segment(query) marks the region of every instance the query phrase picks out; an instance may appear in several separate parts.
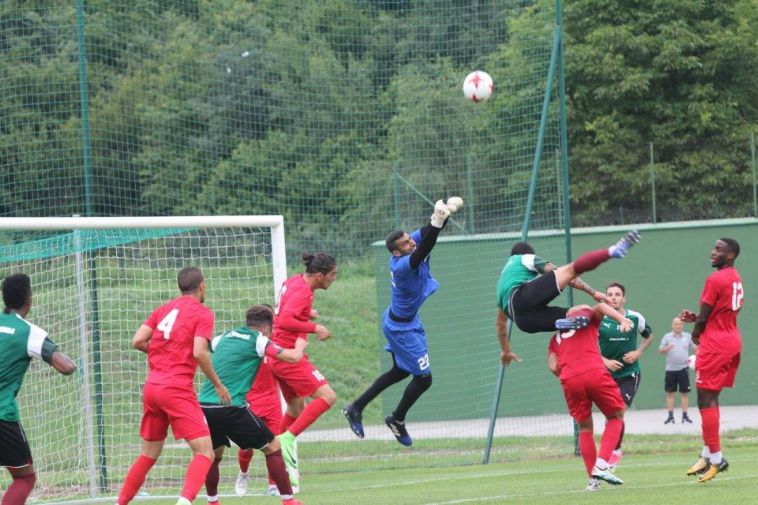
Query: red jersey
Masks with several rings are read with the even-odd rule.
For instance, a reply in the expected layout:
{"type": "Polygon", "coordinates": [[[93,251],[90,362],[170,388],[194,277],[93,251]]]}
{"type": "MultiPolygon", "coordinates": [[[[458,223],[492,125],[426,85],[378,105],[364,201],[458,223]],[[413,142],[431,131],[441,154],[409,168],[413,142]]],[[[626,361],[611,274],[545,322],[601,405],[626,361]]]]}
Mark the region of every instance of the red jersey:
{"type": "Polygon", "coordinates": [[[730,266],[716,271],[707,277],[700,300],[701,304],[711,305],[713,309],[706,322],[705,327],[701,335],[700,344],[704,349],[713,352],[739,350],[741,346],[741,337],[737,324],[737,317],[744,302],[742,283],[740,275],[734,267],[730,266]]]}
{"type": "Polygon", "coordinates": [[[149,370],[146,382],[156,384],[188,385],[192,388],[197,364],[193,354],[195,336],[210,340],[213,336],[214,316],[212,311],[191,295],[183,295],[172,300],[157,308],[144,323],[154,331],[148,347],[148,360],[149,370]]]}
{"type": "Polygon", "coordinates": [[[315,333],[316,324],[310,321],[310,316],[314,299],[314,292],[301,274],[288,279],[281,288],[279,300],[275,311],[274,324],[271,340],[276,344],[283,348],[289,349],[294,347],[297,338],[307,339],[307,333],[315,333]]]}
{"type": "Polygon", "coordinates": [[[599,328],[600,320],[594,317],[594,312],[590,309],[572,312],[571,316],[585,316],[590,318],[590,324],[583,329],[558,332],[550,340],[548,350],[556,354],[559,368],[559,377],[561,381],[592,370],[606,371],[599,349],[599,328]]]}

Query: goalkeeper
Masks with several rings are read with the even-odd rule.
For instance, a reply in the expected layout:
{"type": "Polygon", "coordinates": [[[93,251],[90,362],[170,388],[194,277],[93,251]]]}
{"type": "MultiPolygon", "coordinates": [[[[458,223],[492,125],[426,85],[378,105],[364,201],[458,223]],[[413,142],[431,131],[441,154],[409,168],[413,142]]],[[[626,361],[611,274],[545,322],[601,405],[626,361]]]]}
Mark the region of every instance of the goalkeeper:
{"type": "Polygon", "coordinates": [[[445,226],[450,215],[462,207],[464,201],[459,197],[449,197],[446,203],[441,200],[437,201],[429,225],[410,234],[400,231],[393,231],[386,237],[386,245],[391,255],[389,262],[391,286],[391,301],[383,316],[383,332],[388,342],[385,348],[391,353],[393,361],[392,368],[378,377],[370,387],[351,404],[347,405],[342,409],[351,429],[359,438],[363,438],[362,412],[366,405],[387,388],[412,375],[412,379],[406,388],[395,410],[385,418],[385,422],[399,443],[408,447],[413,443],[405,427],[405,418],[409,409],[432,384],[432,376],[425,332],[418,313],[425,300],[437,291],[439,284],[430,271],[429,255],[436,243],[439,233],[445,226]]]}

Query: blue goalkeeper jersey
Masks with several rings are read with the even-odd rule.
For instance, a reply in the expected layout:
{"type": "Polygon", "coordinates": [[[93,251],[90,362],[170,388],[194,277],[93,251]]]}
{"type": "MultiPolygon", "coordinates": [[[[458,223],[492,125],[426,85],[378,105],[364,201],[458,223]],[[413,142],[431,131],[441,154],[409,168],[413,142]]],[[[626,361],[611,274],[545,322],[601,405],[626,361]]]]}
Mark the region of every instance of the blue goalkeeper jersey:
{"type": "MultiPolygon", "coordinates": [[[[391,295],[390,310],[397,316],[408,320],[415,316],[426,299],[437,291],[439,284],[430,273],[429,255],[425,258],[415,270],[410,266],[410,254],[401,257],[391,256],[389,263],[391,282],[391,295]]],[[[416,230],[409,235],[417,244],[421,242],[421,230],[416,230]]]]}

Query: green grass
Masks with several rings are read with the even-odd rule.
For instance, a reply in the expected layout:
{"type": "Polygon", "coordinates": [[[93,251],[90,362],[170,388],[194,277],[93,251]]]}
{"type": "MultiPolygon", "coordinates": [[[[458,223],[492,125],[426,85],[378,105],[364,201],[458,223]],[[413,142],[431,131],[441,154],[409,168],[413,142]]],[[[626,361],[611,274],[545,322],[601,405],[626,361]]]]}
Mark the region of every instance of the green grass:
{"type": "MultiPolygon", "coordinates": [[[[511,440],[513,447],[520,450],[521,458],[497,463],[439,467],[422,465],[393,469],[378,470],[372,465],[357,464],[354,472],[335,472],[303,473],[300,498],[306,505],[435,505],[512,503],[522,505],[624,504],[665,505],[680,504],[741,504],[754,503],[758,492],[758,470],[753,464],[758,458],[757,431],[749,430],[725,436],[725,452],[731,464],[730,470],[719,475],[710,483],[698,484],[695,478],[685,476],[685,471],[696,459],[699,440],[683,436],[662,437],[629,436],[627,445],[637,448],[626,455],[616,474],[626,481],[623,486],[614,487],[603,483],[600,493],[588,493],[584,491],[587,479],[581,458],[571,455],[549,457],[534,449],[533,442],[511,440]]],[[[276,503],[270,497],[250,496],[243,499],[228,496],[221,499],[224,505],[276,503]]],[[[165,505],[166,499],[139,501],[145,505],[165,505]]],[[[222,493],[231,493],[231,480],[225,480],[221,488],[222,493]]],[[[465,444],[459,442],[461,451],[466,451],[465,444]]],[[[416,449],[405,450],[412,454],[416,449]]]]}

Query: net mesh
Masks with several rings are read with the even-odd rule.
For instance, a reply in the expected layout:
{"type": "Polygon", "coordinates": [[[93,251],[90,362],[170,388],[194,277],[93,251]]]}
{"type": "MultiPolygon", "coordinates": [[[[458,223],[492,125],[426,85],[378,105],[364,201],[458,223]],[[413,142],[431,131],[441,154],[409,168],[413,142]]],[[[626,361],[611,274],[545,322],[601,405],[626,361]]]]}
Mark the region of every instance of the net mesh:
{"type": "MultiPolygon", "coordinates": [[[[214,309],[217,329],[238,327],[248,306],[274,301],[270,230],[253,228],[215,228],[193,230],[169,229],[145,230],[82,230],[0,248],[0,267],[4,271],[29,273],[33,283],[33,307],[28,319],[48,332],[61,350],[77,361],[79,368],[74,377],[60,377],[49,365],[33,360],[18,397],[22,422],[31,444],[39,483],[32,497],[45,500],[114,494],[139,450],[139,427],[141,416],[141,387],[147,372],[146,356],[131,349],[131,336],[155,307],[178,295],[175,273],[188,264],[202,269],[208,286],[206,304],[214,309]]],[[[189,455],[186,443],[169,438],[159,464],[142,490],[150,494],[175,494],[180,489],[189,455]]],[[[264,478],[261,465],[253,466],[253,478],[264,478]]],[[[1,475],[2,486],[8,485],[8,474],[1,475]]],[[[225,475],[237,476],[230,468],[225,475]]]]}

